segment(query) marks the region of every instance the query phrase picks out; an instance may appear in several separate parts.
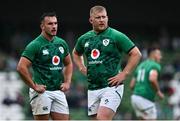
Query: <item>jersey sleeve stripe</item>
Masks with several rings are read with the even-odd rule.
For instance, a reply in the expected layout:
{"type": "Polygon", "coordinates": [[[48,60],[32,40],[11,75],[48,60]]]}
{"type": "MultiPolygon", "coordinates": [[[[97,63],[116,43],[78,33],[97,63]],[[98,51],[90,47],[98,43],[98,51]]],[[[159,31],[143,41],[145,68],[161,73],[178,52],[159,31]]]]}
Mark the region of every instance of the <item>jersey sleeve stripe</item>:
{"type": "Polygon", "coordinates": [[[131,47],[127,52],[128,53],[135,47],[137,47],[135,45],[131,47]]]}
{"type": "Polygon", "coordinates": [[[24,57],[31,61],[32,63],[32,60],[28,57],[24,55],[21,57],[24,57]]]}

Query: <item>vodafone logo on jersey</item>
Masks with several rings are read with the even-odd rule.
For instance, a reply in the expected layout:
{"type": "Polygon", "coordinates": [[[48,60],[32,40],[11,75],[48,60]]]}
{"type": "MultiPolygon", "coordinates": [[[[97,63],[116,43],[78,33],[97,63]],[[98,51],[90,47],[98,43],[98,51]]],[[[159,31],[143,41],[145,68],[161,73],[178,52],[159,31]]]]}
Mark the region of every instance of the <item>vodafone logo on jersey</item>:
{"type": "Polygon", "coordinates": [[[60,63],[60,59],[59,56],[53,56],[52,61],[53,65],[58,65],[60,63]]]}
{"type": "Polygon", "coordinates": [[[98,49],[94,49],[91,51],[91,55],[92,59],[97,59],[100,55],[100,51],[98,49]]]}

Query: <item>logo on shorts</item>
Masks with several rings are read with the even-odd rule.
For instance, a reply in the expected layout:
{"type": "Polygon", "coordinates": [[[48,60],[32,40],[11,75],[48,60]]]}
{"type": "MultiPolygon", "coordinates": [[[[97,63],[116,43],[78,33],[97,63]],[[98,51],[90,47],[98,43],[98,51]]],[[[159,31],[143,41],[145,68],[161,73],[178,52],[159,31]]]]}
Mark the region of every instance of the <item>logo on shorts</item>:
{"type": "Polygon", "coordinates": [[[90,106],[88,109],[89,112],[92,112],[92,110],[90,106]]]}
{"type": "Polygon", "coordinates": [[[46,110],[48,110],[48,106],[44,106],[43,108],[44,112],[46,110]]]}
{"type": "Polygon", "coordinates": [[[89,112],[93,112],[92,111],[95,107],[95,105],[91,105],[88,109],[89,112]]]}
{"type": "Polygon", "coordinates": [[[105,103],[106,105],[109,101],[107,98],[105,101],[105,103]]]}
{"type": "Polygon", "coordinates": [[[53,56],[52,61],[52,62],[54,65],[58,65],[60,63],[60,59],[59,56],[53,56]]]}
{"type": "Polygon", "coordinates": [[[93,49],[91,52],[91,56],[93,59],[97,59],[100,55],[100,53],[98,49],[93,49]]]}

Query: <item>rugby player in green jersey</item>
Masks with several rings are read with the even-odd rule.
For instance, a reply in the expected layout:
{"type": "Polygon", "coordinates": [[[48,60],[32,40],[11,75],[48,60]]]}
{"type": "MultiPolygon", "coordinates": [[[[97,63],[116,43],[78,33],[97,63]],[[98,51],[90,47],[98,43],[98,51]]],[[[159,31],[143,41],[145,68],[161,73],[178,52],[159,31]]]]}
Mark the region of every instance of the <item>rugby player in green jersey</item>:
{"type": "Polygon", "coordinates": [[[148,51],[148,59],[143,61],[137,68],[135,72],[135,74],[131,81],[130,86],[133,90],[133,95],[131,96],[131,100],[132,106],[135,111],[136,114],[139,119],[146,119],[148,120],[157,118],[157,113],[154,101],[155,101],[155,99],[156,93],[162,100],[164,97],[164,95],[161,91],[159,87],[158,81],[160,76],[161,67],[160,64],[159,64],[162,57],[160,49],[156,48],[150,48],[148,51]]]}
{"type": "Polygon", "coordinates": [[[89,20],[92,25],[93,30],[86,33],[79,37],[77,42],[73,51],[73,58],[80,71],[87,76],[88,84],[88,115],[94,119],[103,120],[112,120],[115,114],[117,109],[119,106],[122,99],[124,87],[123,82],[135,67],[138,63],[141,57],[141,54],[139,50],[129,38],[124,34],[108,26],[108,18],[106,9],[102,6],[93,6],[90,11],[90,18],[89,20]],[[121,65],[120,62],[122,58],[122,53],[125,53],[129,55],[129,58],[127,64],[124,69],[121,69],[121,65]],[[84,64],[84,61],[83,54],[87,60],[87,64],[84,64]]]}
{"type": "Polygon", "coordinates": [[[58,26],[57,17],[53,11],[48,13],[44,13],[41,17],[41,24],[40,26],[42,31],[40,35],[28,44],[22,54],[18,64],[17,69],[23,80],[30,88],[29,95],[30,93],[30,102],[35,120],[47,120],[51,117],[52,120],[69,120],[69,109],[68,105],[64,91],[66,91],[70,88],[72,73],[72,62],[67,43],[62,39],[56,36],[58,26]],[[32,77],[30,70],[32,66],[32,77]]]}

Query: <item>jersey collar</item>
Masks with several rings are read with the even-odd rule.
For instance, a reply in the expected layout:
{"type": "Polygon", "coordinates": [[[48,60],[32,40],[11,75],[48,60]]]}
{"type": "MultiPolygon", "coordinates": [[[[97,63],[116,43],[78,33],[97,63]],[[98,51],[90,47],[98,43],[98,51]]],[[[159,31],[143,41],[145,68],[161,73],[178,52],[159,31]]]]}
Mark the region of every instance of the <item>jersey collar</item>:
{"type": "Polygon", "coordinates": [[[55,35],[51,41],[48,40],[42,35],[39,36],[45,41],[49,43],[52,43],[54,41],[55,37],[55,35]]]}
{"type": "Polygon", "coordinates": [[[98,33],[96,33],[93,29],[94,34],[97,35],[103,34],[107,32],[108,31],[110,27],[107,27],[106,29],[98,33]]]}

